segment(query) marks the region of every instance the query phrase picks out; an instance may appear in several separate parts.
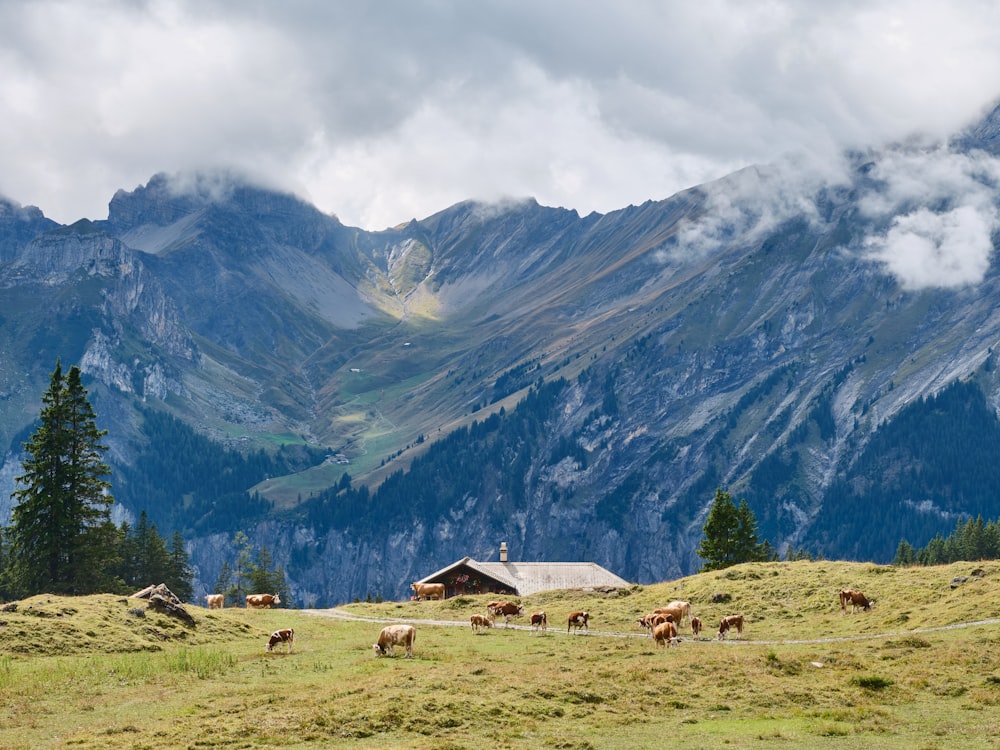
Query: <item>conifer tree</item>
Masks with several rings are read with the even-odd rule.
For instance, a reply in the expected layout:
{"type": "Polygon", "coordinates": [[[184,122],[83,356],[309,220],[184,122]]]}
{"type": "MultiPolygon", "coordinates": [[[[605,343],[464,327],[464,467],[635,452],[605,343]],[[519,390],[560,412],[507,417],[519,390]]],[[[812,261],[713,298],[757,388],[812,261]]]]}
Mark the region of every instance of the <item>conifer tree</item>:
{"type": "Polygon", "coordinates": [[[899,542],[893,562],[893,565],[901,567],[910,566],[916,562],[916,549],[905,539],[899,542]]]}
{"type": "Polygon", "coordinates": [[[48,389],[43,395],[39,426],[23,446],[27,456],[23,463],[23,474],[15,479],[19,486],[12,495],[15,504],[10,530],[10,571],[16,588],[22,596],[46,592],[61,594],[81,594],[113,590],[121,584],[113,578],[119,539],[118,530],[110,520],[110,508],[113,502],[109,483],[103,478],[111,473],[102,456],[107,449],[100,441],[107,432],[97,429],[95,415],[81,382],[79,368],[73,365],[65,376],[58,361],[48,389]]]}
{"type": "Polygon", "coordinates": [[[703,530],[703,539],[696,553],[707,562],[702,566],[702,571],[719,570],[740,563],[759,561],[773,558],[773,551],[767,542],[761,543],[757,535],[757,521],[745,500],[737,507],[732,500],[729,493],[718,488],[703,530]]]}
{"type": "Polygon", "coordinates": [[[170,542],[168,553],[166,580],[167,585],[176,596],[183,601],[189,601],[193,593],[193,573],[190,563],[190,558],[184,546],[184,541],[179,531],[175,531],[170,542]]]}

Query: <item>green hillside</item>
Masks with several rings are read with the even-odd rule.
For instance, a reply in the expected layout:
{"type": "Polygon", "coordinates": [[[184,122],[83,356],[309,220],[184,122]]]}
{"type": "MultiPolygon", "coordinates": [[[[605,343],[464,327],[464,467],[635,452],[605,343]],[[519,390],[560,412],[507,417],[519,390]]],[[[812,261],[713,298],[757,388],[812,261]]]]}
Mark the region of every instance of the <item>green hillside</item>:
{"type": "Polygon", "coordinates": [[[193,628],[144,610],[145,601],[107,595],[75,598],[35,596],[0,614],[0,695],[5,709],[0,745],[5,748],[353,747],[362,748],[464,748],[529,746],[543,748],[637,748],[670,747],[803,748],[994,748],[1000,680],[1000,563],[961,563],[941,567],[900,569],[863,564],[823,561],[755,564],[612,593],[561,590],[523,599],[527,612],[544,607],[551,620],[547,635],[531,634],[523,620],[475,635],[467,624],[470,614],[484,611],[487,596],[440,601],[355,604],[333,610],[210,611],[192,606],[193,628]],[[688,599],[708,628],[699,641],[683,626],[681,643],[658,650],[633,622],[637,616],[673,598],[688,599]],[[408,619],[418,626],[414,659],[374,658],[371,647],[383,622],[408,619]],[[839,587],[859,587],[877,602],[872,612],[842,614],[836,601],[839,587]],[[278,627],[295,627],[296,643],[292,654],[264,652],[267,634],[278,627]],[[741,639],[714,639],[719,616],[743,612],[748,624],[741,639]],[[566,614],[577,607],[592,612],[591,634],[565,634],[566,614]]]}

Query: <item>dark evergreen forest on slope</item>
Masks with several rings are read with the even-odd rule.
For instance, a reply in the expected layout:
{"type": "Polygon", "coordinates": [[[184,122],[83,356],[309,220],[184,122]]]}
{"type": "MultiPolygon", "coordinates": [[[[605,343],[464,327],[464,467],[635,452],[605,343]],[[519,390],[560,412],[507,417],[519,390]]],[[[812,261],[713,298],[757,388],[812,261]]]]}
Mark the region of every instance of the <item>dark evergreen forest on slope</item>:
{"type": "Polygon", "coordinates": [[[979,516],[994,518],[1000,516],[1000,423],[979,387],[973,382],[955,382],[936,395],[911,404],[875,433],[858,460],[830,489],[810,535],[820,549],[841,557],[891,562],[900,539],[922,547],[938,534],[947,532],[963,519],[979,516]]]}
{"type": "MultiPolygon", "coordinates": [[[[937,395],[912,403],[876,432],[857,461],[835,480],[799,550],[826,557],[891,562],[901,539],[919,548],[967,518],[1000,518],[1000,423],[976,383],[954,383],[937,395]]],[[[545,383],[539,380],[519,406],[475,422],[431,446],[407,471],[393,473],[375,490],[353,486],[347,474],[338,486],[303,502],[294,517],[320,534],[328,529],[349,529],[360,536],[388,528],[402,529],[416,521],[432,524],[471,498],[490,498],[489,520],[497,525],[526,506],[526,495],[537,485],[530,472],[531,455],[546,450],[550,466],[569,456],[583,469],[592,458],[574,435],[553,438],[550,429],[568,382],[560,379],[545,383]]],[[[270,503],[246,490],[264,479],[320,462],[324,456],[304,448],[284,448],[273,455],[260,451],[247,455],[222,447],[172,417],[151,411],[145,414],[145,432],[157,438],[148,445],[169,446],[169,450],[144,449],[136,463],[113,480],[117,499],[147,514],[159,528],[184,534],[242,530],[269,515],[270,503]]],[[[802,445],[792,445],[763,462],[745,487],[732,494],[746,498],[760,521],[761,539],[780,540],[780,519],[773,512],[774,498],[798,491],[795,481],[802,445]]],[[[622,528],[639,497],[656,491],[639,470],[593,502],[593,521],[607,528],[622,528]]],[[[725,468],[718,457],[689,492],[713,494],[725,468]]],[[[606,392],[602,408],[593,414],[612,415],[617,408],[610,375],[601,386],[606,392]]],[[[822,434],[830,408],[821,398],[808,428],[822,434]]],[[[572,495],[553,498],[553,502],[572,501],[572,495]]],[[[670,460],[669,450],[656,460],[670,460]]]]}
{"type": "Polygon", "coordinates": [[[232,532],[243,529],[266,516],[271,508],[270,502],[247,490],[268,477],[284,475],[322,462],[326,453],[301,446],[284,446],[273,455],[262,450],[246,454],[227,448],[196,432],[185,423],[166,413],[148,410],[144,414],[144,433],[148,440],[140,450],[133,466],[120,469],[112,479],[115,498],[137,512],[146,511],[150,519],[161,529],[180,532],[185,536],[217,532],[232,532]]]}

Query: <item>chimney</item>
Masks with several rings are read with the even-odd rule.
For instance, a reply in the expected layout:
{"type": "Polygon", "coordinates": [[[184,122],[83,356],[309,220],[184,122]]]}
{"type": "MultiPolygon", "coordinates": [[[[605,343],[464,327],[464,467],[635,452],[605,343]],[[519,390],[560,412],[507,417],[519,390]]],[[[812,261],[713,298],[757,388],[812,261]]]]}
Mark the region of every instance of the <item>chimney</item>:
{"type": "Polygon", "coordinates": [[[508,550],[506,542],[501,542],[500,546],[499,555],[500,562],[504,563],[508,562],[507,555],[508,550]]]}

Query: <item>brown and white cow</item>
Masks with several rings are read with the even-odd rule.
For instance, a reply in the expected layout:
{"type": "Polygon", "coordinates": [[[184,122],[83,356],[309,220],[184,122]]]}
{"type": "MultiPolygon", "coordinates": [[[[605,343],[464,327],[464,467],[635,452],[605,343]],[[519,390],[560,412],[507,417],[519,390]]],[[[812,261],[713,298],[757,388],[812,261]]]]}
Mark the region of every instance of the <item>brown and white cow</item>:
{"type": "Polygon", "coordinates": [[[285,628],[273,632],[270,637],[265,651],[272,652],[276,646],[287,645],[287,652],[290,653],[294,642],[294,629],[290,628],[285,628]]]}
{"type": "Polygon", "coordinates": [[[699,637],[701,631],[703,627],[702,621],[697,617],[691,617],[690,624],[692,629],[692,633],[695,638],[699,637]]]}
{"type": "Polygon", "coordinates": [[[372,646],[376,656],[387,655],[394,657],[394,646],[404,646],[406,658],[412,658],[412,651],[415,638],[415,629],[412,625],[404,624],[395,624],[384,627],[379,635],[377,642],[372,646]]]}
{"type": "Polygon", "coordinates": [[[670,615],[673,621],[678,628],[681,626],[684,615],[689,611],[689,604],[686,608],[675,603],[655,609],[652,614],[670,615]]]}
{"type": "Polygon", "coordinates": [[[684,619],[690,620],[690,616],[691,606],[689,601],[675,600],[668,603],[663,609],[671,612],[678,611],[680,614],[680,620],[676,616],[674,620],[678,628],[682,625],[684,619]]]}
{"type": "Polygon", "coordinates": [[[855,613],[859,608],[863,611],[870,611],[874,602],[870,601],[866,597],[861,591],[852,589],[842,589],[839,594],[840,605],[843,612],[846,614],[846,607],[849,602],[852,608],[852,613],[855,613]]]}
{"type": "Polygon", "coordinates": [[[492,602],[488,607],[489,612],[495,617],[499,616],[503,616],[507,627],[511,620],[524,614],[524,606],[517,603],[508,601],[506,602],[492,602]]]}
{"type": "Polygon", "coordinates": [[[653,637],[657,646],[669,646],[676,642],[678,632],[675,624],[672,620],[668,620],[656,626],[653,632],[653,637]]]}
{"type": "Polygon", "coordinates": [[[637,620],[638,624],[648,631],[652,635],[656,627],[667,621],[674,622],[673,615],[660,612],[653,612],[641,617],[637,620]]]}
{"type": "Polygon", "coordinates": [[[589,633],[589,613],[585,611],[573,611],[568,617],[567,633],[574,626],[578,632],[581,628],[584,629],[589,633]]]}
{"type": "Polygon", "coordinates": [[[470,622],[473,632],[477,632],[482,629],[488,629],[493,626],[493,622],[487,616],[476,614],[470,616],[470,622]]]}
{"type": "Polygon", "coordinates": [[[205,596],[207,607],[210,609],[220,609],[224,608],[224,594],[209,594],[205,596]]]}
{"type": "Polygon", "coordinates": [[[531,631],[539,631],[543,633],[547,632],[547,615],[543,610],[532,614],[531,613],[530,620],[531,631]]]}
{"type": "Polygon", "coordinates": [[[724,639],[726,633],[731,629],[735,628],[738,634],[742,634],[744,621],[743,615],[731,615],[731,616],[722,617],[717,638],[720,640],[724,639]]]}
{"type": "Polygon", "coordinates": [[[415,583],[411,583],[411,589],[413,590],[417,600],[432,599],[432,598],[442,600],[445,598],[445,584],[441,583],[415,583]]]}
{"type": "Polygon", "coordinates": [[[278,594],[251,594],[246,596],[246,608],[270,608],[274,605],[280,605],[281,601],[278,594]]]}

